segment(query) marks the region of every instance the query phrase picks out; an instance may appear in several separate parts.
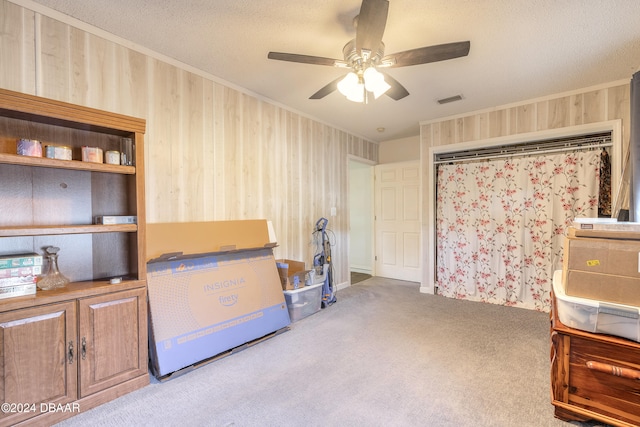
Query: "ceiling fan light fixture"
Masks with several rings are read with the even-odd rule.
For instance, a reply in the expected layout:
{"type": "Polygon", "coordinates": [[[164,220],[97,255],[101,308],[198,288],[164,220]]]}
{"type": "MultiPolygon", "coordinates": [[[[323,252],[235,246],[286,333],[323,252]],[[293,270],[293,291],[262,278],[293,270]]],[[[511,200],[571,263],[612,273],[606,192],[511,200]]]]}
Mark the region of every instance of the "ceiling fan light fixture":
{"type": "Polygon", "coordinates": [[[340,80],[340,92],[353,101],[366,103],[371,96],[377,98],[384,93],[397,102],[410,94],[408,91],[390,75],[384,74],[378,80],[370,81],[362,75],[371,67],[375,73],[377,68],[394,68],[425,64],[463,57],[469,55],[470,41],[456,42],[417,48],[385,55],[385,45],[382,40],[387,22],[389,7],[389,0],[362,0],[360,12],[354,20],[356,32],[355,37],[345,44],[342,51],[344,59],[338,59],[300,54],[277,52],[268,52],[268,59],[316,65],[331,66],[349,69],[357,78],[357,82],[351,77],[334,79],[312,95],[309,99],[320,99],[337,90],[340,80]]]}
{"type": "Polygon", "coordinates": [[[383,80],[381,84],[375,88],[373,92],[375,100],[376,99],[378,98],[389,90],[391,86],[389,85],[383,80]]]}
{"type": "Polygon", "coordinates": [[[354,86],[358,84],[358,76],[353,72],[349,72],[337,85],[339,92],[345,96],[349,96],[352,91],[354,86]]]}
{"type": "Polygon", "coordinates": [[[390,89],[391,86],[385,82],[383,74],[379,72],[373,67],[369,67],[364,71],[363,76],[365,86],[366,90],[373,93],[375,98],[376,99],[390,89]]]}
{"type": "Polygon", "coordinates": [[[360,75],[350,71],[337,85],[339,92],[345,96],[351,101],[361,103],[366,103],[367,97],[365,91],[373,93],[375,100],[392,87],[384,80],[384,75],[376,70],[375,67],[369,67],[360,75]]]}
{"type": "Polygon", "coordinates": [[[358,103],[365,103],[365,98],[364,87],[362,84],[358,84],[354,89],[347,97],[348,100],[358,103]]]}
{"type": "Polygon", "coordinates": [[[354,72],[349,72],[337,85],[339,92],[345,96],[349,100],[360,103],[364,102],[364,85],[360,81],[358,75],[354,72]]]}

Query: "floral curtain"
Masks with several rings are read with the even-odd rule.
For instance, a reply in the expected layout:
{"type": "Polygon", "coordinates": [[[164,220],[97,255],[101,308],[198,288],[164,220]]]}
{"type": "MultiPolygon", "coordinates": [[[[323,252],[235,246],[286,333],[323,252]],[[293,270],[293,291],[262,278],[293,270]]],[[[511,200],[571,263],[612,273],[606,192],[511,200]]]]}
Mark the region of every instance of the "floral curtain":
{"type": "Polygon", "coordinates": [[[532,157],[522,157],[439,165],[437,171],[437,193],[436,224],[437,244],[436,267],[438,292],[444,296],[526,308],[548,312],[551,304],[550,296],[552,272],[561,267],[565,231],[575,217],[596,217],[598,213],[600,150],[593,150],[532,157]]]}

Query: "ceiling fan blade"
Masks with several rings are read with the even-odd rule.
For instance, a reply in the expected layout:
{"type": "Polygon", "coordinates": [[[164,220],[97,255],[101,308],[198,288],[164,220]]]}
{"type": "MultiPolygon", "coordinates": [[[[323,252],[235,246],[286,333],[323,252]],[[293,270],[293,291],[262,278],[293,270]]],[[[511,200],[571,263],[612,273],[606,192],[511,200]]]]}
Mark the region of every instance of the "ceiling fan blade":
{"type": "Polygon", "coordinates": [[[345,77],[341,76],[328,84],[322,88],[312,95],[309,99],[320,99],[328,95],[336,90],[337,90],[337,86],[340,81],[345,77]]]}
{"type": "Polygon", "coordinates": [[[363,49],[373,52],[377,51],[381,43],[387,20],[389,4],[388,0],[363,0],[359,14],[357,18],[356,39],[356,49],[359,53],[363,49]]]}
{"type": "Polygon", "coordinates": [[[438,45],[419,48],[388,55],[382,58],[382,64],[389,63],[388,68],[416,65],[447,60],[465,56],[468,55],[470,48],[470,41],[465,41],[438,45]]]}
{"type": "Polygon", "coordinates": [[[406,88],[403,86],[396,80],[386,73],[382,72],[385,82],[392,87],[384,93],[396,101],[410,95],[406,88]]]}
{"type": "Polygon", "coordinates": [[[316,65],[337,66],[341,66],[346,63],[341,60],[329,58],[305,55],[297,54],[286,53],[276,52],[268,52],[268,59],[293,62],[311,64],[316,65]]]}

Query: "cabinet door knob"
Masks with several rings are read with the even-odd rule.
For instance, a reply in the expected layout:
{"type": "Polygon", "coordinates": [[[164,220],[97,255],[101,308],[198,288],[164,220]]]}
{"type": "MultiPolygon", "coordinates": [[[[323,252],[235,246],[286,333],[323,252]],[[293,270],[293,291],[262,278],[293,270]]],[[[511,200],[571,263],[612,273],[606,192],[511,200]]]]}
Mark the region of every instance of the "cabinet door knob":
{"type": "Polygon", "coordinates": [[[84,337],[82,337],[81,352],[81,356],[84,361],[86,357],[86,338],[84,337]]]}
{"type": "Polygon", "coordinates": [[[598,362],[593,361],[589,361],[585,363],[589,369],[597,371],[624,378],[636,380],[640,380],[640,371],[632,369],[620,367],[609,364],[598,362]]]}
{"type": "Polygon", "coordinates": [[[73,364],[74,353],[73,342],[74,341],[69,341],[68,352],[68,358],[69,364],[73,364]]]}

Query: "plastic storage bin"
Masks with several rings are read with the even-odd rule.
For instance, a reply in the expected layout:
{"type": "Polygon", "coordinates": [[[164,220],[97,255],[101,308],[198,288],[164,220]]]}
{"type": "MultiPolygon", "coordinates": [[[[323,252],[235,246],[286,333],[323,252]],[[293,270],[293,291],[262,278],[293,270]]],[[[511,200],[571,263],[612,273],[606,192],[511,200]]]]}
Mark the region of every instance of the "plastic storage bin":
{"type": "Polygon", "coordinates": [[[322,284],[315,284],[317,285],[308,286],[295,290],[283,291],[290,317],[291,322],[295,322],[315,313],[321,309],[322,284]]]}
{"type": "Polygon", "coordinates": [[[576,297],[566,295],[562,278],[562,270],[556,270],[553,277],[553,289],[557,304],[557,314],[560,322],[569,327],[595,333],[609,334],[640,342],[640,307],[623,305],[576,297]]]}

